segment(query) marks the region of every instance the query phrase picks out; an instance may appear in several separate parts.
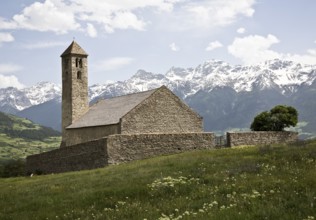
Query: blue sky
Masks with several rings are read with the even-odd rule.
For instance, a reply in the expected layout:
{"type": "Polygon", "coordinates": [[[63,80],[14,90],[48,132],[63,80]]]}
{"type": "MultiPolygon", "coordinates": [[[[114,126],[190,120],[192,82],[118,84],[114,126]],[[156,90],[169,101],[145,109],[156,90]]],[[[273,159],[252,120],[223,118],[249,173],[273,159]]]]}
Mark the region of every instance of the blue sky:
{"type": "Polygon", "coordinates": [[[195,67],[207,60],[214,59],[220,59],[232,64],[256,64],[265,60],[277,58],[291,60],[308,64],[316,64],[316,31],[315,27],[316,19],[316,0],[174,0],[40,0],[36,1],[26,0],[0,0],[0,88],[11,86],[20,87],[29,86],[41,81],[61,82],[61,72],[60,55],[74,38],[86,51],[89,55],[89,84],[102,83],[110,81],[126,80],[140,69],[156,73],[166,73],[171,66],[181,67],[195,67]]]}

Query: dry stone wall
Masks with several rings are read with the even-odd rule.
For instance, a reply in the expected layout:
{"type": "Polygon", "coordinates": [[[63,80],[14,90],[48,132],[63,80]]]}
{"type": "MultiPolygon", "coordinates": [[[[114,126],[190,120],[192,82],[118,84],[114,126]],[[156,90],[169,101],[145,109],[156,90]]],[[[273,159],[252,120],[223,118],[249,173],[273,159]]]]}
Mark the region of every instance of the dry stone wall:
{"type": "Polygon", "coordinates": [[[103,167],[108,164],[107,159],[106,143],[106,139],[98,139],[100,140],[93,141],[71,146],[58,149],[52,151],[34,155],[27,157],[26,166],[26,173],[58,173],[70,171],[75,171],[87,169],[91,169],[103,167]]]}
{"type": "Polygon", "coordinates": [[[183,152],[186,151],[206,149],[210,149],[215,147],[214,134],[212,133],[176,133],[172,134],[152,134],[118,135],[113,135],[109,136],[107,141],[108,159],[108,164],[114,164],[136,160],[148,158],[160,155],[165,155],[183,152]]]}
{"type": "Polygon", "coordinates": [[[270,131],[257,131],[255,132],[227,132],[227,143],[228,147],[231,147],[245,145],[261,145],[277,143],[287,143],[294,142],[298,140],[298,133],[296,132],[290,132],[282,131],[278,132],[270,131]]]}
{"type": "MultiPolygon", "coordinates": [[[[215,148],[215,137],[213,133],[204,133],[172,133],[134,134],[119,134],[109,135],[108,137],[62,148],[48,152],[27,157],[26,169],[27,173],[56,173],[98,168],[103,167],[110,164],[114,164],[153,157],[161,155],[166,155],[184,152],[194,150],[210,149],[215,148]]],[[[227,132],[227,141],[228,147],[244,145],[257,145],[277,143],[286,143],[295,142],[298,138],[298,133],[294,132],[227,132]]]]}
{"type": "Polygon", "coordinates": [[[27,157],[27,173],[57,173],[71,171],[75,171],[103,167],[109,164],[114,164],[153,157],[163,155],[173,154],[193,150],[210,149],[215,147],[214,133],[171,133],[169,134],[157,134],[111,135],[105,138],[62,148],[48,152],[27,157]]]}

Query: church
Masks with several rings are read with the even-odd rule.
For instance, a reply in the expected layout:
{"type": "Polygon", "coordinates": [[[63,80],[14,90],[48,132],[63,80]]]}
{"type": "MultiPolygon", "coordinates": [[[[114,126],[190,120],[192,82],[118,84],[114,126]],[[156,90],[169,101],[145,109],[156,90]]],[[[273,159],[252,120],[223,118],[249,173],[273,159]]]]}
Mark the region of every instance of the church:
{"type": "Polygon", "coordinates": [[[147,91],[101,100],[89,107],[88,88],[88,55],[74,40],[61,55],[62,77],[62,142],[59,149],[27,157],[27,172],[53,173],[95,168],[113,164],[131,161],[155,156],[175,153],[197,149],[206,149],[214,147],[214,134],[203,132],[203,119],[165,86],[147,91]]]}

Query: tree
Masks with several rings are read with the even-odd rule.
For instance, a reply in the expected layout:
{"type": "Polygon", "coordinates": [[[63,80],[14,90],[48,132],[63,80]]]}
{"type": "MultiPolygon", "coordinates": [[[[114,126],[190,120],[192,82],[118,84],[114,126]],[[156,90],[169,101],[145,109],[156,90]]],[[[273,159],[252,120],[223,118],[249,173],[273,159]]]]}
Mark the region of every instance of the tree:
{"type": "Polygon", "coordinates": [[[277,105],[269,111],[265,111],[257,115],[251,125],[251,130],[256,131],[282,131],[285,129],[284,128],[292,126],[297,126],[296,125],[298,121],[298,113],[296,109],[290,106],[281,105],[277,105]]]}

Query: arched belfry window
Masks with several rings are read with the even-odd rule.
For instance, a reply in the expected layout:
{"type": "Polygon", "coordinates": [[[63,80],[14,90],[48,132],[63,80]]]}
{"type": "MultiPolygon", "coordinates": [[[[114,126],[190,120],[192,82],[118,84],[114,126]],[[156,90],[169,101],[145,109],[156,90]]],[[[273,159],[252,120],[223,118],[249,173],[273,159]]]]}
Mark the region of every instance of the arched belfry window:
{"type": "Polygon", "coordinates": [[[81,79],[82,78],[82,74],[81,71],[78,71],[77,74],[77,79],[81,79]]]}
{"type": "Polygon", "coordinates": [[[76,67],[80,66],[79,65],[79,60],[80,59],[76,58],[75,63],[76,63],[76,67]]]}

